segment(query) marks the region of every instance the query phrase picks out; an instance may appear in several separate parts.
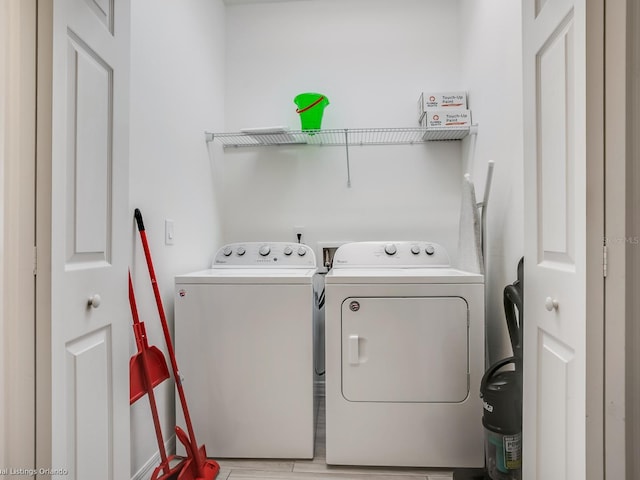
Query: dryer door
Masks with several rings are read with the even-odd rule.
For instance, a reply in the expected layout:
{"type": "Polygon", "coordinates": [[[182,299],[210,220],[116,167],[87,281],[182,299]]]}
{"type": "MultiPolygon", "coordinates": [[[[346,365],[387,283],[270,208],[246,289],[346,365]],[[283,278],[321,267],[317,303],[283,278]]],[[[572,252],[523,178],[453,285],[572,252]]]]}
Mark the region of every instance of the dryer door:
{"type": "Polygon", "coordinates": [[[469,394],[468,377],[469,368],[468,341],[468,304],[462,297],[352,297],[344,300],[342,307],[342,387],[343,395],[347,400],[355,402],[422,402],[455,403],[464,401],[469,394]]]}

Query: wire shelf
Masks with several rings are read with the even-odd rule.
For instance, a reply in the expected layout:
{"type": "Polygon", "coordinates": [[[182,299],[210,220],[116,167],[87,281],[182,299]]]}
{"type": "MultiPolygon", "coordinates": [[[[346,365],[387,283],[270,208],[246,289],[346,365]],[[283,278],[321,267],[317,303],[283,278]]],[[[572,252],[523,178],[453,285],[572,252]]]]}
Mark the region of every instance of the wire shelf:
{"type": "Polygon", "coordinates": [[[206,132],[207,141],[216,140],[222,144],[224,148],[237,147],[250,147],[296,145],[341,146],[380,145],[394,145],[424,143],[430,141],[440,141],[459,140],[467,136],[470,131],[470,127],[456,128],[445,127],[441,128],[433,128],[409,127],[407,128],[375,128],[333,129],[310,131],[243,132],[233,133],[214,133],[206,132]]]}

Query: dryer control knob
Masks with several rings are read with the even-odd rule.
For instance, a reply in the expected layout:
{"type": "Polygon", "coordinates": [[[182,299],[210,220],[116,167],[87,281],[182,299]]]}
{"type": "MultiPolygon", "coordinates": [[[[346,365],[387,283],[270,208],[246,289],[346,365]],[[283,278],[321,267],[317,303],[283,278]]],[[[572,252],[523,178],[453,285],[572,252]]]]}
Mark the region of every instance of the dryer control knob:
{"type": "Polygon", "coordinates": [[[265,256],[269,255],[270,251],[270,247],[268,245],[264,245],[259,248],[259,253],[261,256],[265,256]]]}
{"type": "Polygon", "coordinates": [[[425,249],[425,252],[429,255],[433,255],[435,252],[435,248],[431,245],[427,245],[425,249]]]}
{"type": "Polygon", "coordinates": [[[284,254],[288,256],[292,254],[293,250],[290,246],[286,246],[283,251],[284,254]]]}
{"type": "Polygon", "coordinates": [[[232,251],[231,247],[228,247],[228,246],[223,249],[223,253],[226,257],[227,256],[231,255],[232,251]]]}
{"type": "Polygon", "coordinates": [[[238,256],[242,256],[246,253],[246,249],[243,247],[238,247],[236,251],[236,252],[238,256]]]}
{"type": "Polygon", "coordinates": [[[397,250],[396,246],[393,244],[389,244],[385,245],[385,253],[389,254],[387,255],[392,255],[396,254],[397,250]]]}
{"type": "Polygon", "coordinates": [[[300,247],[297,252],[299,256],[303,256],[307,253],[305,248],[301,247],[300,247]]]}
{"type": "Polygon", "coordinates": [[[417,245],[413,245],[411,248],[411,252],[416,255],[420,253],[420,247],[417,245]]]}

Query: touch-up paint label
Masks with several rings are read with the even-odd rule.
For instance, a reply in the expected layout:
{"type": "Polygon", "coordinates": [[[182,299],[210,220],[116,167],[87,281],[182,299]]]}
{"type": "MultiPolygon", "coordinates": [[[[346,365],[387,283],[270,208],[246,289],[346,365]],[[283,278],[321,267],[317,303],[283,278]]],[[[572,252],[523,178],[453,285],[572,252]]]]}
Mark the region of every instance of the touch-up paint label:
{"type": "Polygon", "coordinates": [[[455,108],[466,109],[467,105],[465,92],[455,92],[451,93],[440,93],[432,94],[424,93],[424,106],[425,112],[427,109],[448,108],[455,108]]]}
{"type": "Polygon", "coordinates": [[[450,127],[452,128],[469,127],[471,124],[471,114],[469,110],[428,110],[426,113],[426,128],[433,128],[450,127]]]}
{"type": "Polygon", "coordinates": [[[433,93],[423,92],[418,99],[418,115],[419,121],[422,121],[425,111],[432,109],[467,109],[467,97],[466,92],[455,92],[433,93]]]}

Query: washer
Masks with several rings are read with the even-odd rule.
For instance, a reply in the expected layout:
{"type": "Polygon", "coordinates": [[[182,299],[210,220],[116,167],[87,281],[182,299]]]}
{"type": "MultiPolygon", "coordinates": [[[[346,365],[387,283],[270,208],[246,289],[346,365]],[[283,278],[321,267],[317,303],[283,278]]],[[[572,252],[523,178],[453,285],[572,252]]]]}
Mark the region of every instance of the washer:
{"type": "Polygon", "coordinates": [[[484,369],[484,276],[451,268],[447,251],[438,244],[426,242],[360,242],[342,245],[335,254],[332,269],[325,277],[326,379],[326,458],[328,464],[439,467],[480,467],[484,466],[483,449],[482,404],[478,394],[484,369]]]}
{"type": "MultiPolygon", "coordinates": [[[[233,457],[258,458],[313,458],[315,414],[313,387],[314,372],[313,319],[317,317],[319,292],[323,283],[317,272],[314,252],[308,246],[294,243],[236,243],[223,246],[217,253],[211,269],[175,277],[175,339],[177,358],[198,442],[206,444],[208,455],[218,458],[233,457]]],[[[181,408],[176,405],[178,423],[183,422],[181,408]]]]}

